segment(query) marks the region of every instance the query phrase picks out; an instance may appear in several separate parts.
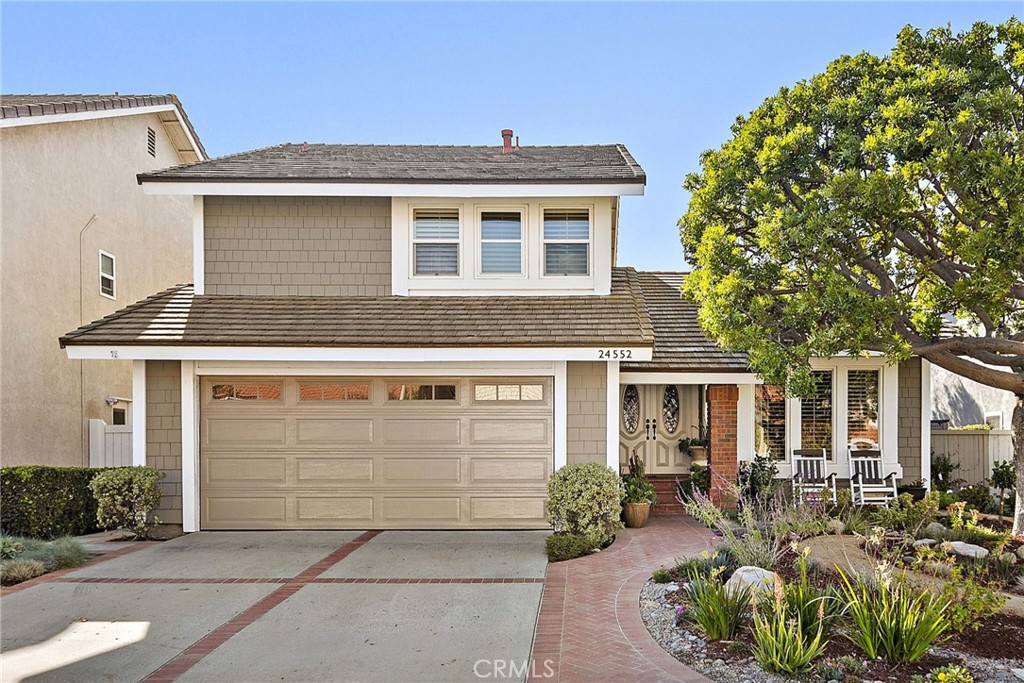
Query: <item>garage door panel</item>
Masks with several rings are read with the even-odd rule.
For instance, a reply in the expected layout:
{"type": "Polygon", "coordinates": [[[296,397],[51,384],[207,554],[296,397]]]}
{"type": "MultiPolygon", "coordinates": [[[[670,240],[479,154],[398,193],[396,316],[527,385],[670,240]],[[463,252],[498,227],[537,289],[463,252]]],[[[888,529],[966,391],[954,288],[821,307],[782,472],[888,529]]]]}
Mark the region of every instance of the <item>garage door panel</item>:
{"type": "Polygon", "coordinates": [[[213,496],[204,498],[204,508],[208,522],[212,525],[221,525],[240,522],[273,522],[284,523],[286,519],[287,496],[281,495],[274,496],[266,495],[247,497],[235,496],[213,496]]]}
{"type": "Polygon", "coordinates": [[[384,462],[384,482],[421,482],[457,484],[461,482],[461,468],[462,460],[458,458],[386,458],[384,462]]]}
{"type": "Polygon", "coordinates": [[[383,499],[383,522],[459,522],[461,503],[460,497],[385,497],[383,499]]]}
{"type": "Polygon", "coordinates": [[[472,522],[497,522],[511,520],[544,522],[544,497],[472,497],[470,505],[472,522]]]}
{"type": "Polygon", "coordinates": [[[372,495],[363,497],[297,497],[297,519],[301,522],[341,521],[352,522],[358,521],[372,523],[373,519],[374,503],[372,495]]]}
{"type": "Polygon", "coordinates": [[[457,418],[440,418],[434,419],[383,419],[383,444],[436,444],[457,445],[461,443],[461,419],[457,418]]]}
{"type": "Polygon", "coordinates": [[[276,445],[284,445],[286,437],[286,420],[279,418],[265,418],[251,419],[227,418],[220,417],[206,419],[206,443],[211,445],[249,443],[261,443],[269,446],[276,445]]]}
{"type": "Polygon", "coordinates": [[[327,444],[364,445],[373,443],[373,422],[372,418],[352,419],[326,419],[322,418],[314,419],[298,418],[296,422],[297,443],[301,445],[310,444],[327,444]]]}
{"type": "Polygon", "coordinates": [[[336,485],[340,483],[371,483],[373,479],[373,458],[297,458],[297,482],[301,485],[336,485]]]}
{"type": "Polygon", "coordinates": [[[507,482],[544,484],[548,478],[548,461],[544,458],[491,458],[487,459],[473,458],[471,462],[471,483],[502,483],[507,482]]]}
{"type": "Polygon", "coordinates": [[[226,457],[211,460],[206,464],[207,470],[207,480],[214,485],[227,484],[237,484],[249,485],[254,482],[264,482],[284,484],[286,480],[287,463],[285,458],[268,458],[226,457]]]}
{"type": "Polygon", "coordinates": [[[524,420],[518,419],[471,419],[471,443],[475,445],[498,444],[506,445],[513,444],[547,444],[549,440],[549,433],[550,421],[545,419],[524,420]]]}

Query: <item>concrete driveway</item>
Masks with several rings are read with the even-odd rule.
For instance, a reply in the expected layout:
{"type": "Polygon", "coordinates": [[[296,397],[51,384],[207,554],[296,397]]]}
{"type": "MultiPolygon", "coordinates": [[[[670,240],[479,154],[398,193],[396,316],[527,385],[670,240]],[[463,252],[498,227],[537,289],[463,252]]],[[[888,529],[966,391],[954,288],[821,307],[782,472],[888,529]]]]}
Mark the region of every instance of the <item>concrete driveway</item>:
{"type": "Polygon", "coordinates": [[[440,681],[523,680],[532,645],[546,566],[543,532],[329,532],[203,532],[152,545],[0,598],[0,675],[3,681],[440,681]]]}

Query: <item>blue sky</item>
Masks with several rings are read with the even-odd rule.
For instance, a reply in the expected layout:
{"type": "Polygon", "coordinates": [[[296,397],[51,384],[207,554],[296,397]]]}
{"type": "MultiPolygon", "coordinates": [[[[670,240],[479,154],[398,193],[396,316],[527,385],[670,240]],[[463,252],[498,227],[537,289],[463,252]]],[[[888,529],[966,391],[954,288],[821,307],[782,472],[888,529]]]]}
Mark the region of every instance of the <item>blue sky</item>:
{"type": "Polygon", "coordinates": [[[1001,22],[1021,10],[1020,2],[986,3],[773,3],[513,4],[199,3],[2,3],[0,87],[4,93],[177,93],[211,156],[289,141],[457,144],[500,144],[499,129],[512,127],[524,145],[624,142],[649,174],[646,197],[623,199],[619,263],[654,271],[684,268],[676,224],[688,201],[681,185],[686,173],[697,170],[700,151],[723,143],[736,116],[750,111],[777,89],[817,73],[841,53],[887,52],[904,24],[925,28],[950,23],[959,30],[978,20],[1001,22]]]}

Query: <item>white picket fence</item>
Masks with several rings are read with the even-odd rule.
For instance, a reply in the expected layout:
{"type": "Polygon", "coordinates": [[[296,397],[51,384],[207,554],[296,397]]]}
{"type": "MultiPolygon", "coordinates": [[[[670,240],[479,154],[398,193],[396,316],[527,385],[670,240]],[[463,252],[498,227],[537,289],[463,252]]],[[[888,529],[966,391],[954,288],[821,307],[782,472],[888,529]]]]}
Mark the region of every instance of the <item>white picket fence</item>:
{"type": "Polygon", "coordinates": [[[89,457],[90,467],[123,467],[132,465],[132,425],[108,425],[101,419],[89,419],[89,457]]]}
{"type": "Polygon", "coordinates": [[[1012,432],[1008,430],[978,430],[974,431],[956,430],[932,430],[932,451],[934,455],[948,454],[952,462],[960,464],[960,468],[953,473],[953,478],[966,480],[969,485],[980,483],[991,476],[993,466],[1001,461],[1013,460],[1012,432]]]}

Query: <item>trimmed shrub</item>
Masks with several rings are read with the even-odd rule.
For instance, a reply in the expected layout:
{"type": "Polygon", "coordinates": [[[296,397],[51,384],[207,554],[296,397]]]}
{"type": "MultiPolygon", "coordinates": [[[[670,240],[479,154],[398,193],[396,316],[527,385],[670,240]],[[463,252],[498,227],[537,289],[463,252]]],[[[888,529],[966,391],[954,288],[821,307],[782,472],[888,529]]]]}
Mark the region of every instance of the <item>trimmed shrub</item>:
{"type": "Polygon", "coordinates": [[[622,509],[621,502],[625,494],[621,479],[612,469],[597,463],[583,463],[564,466],[552,475],[548,483],[545,510],[547,518],[557,534],[584,536],[592,539],[591,549],[610,541],[623,526],[620,520],[622,509]]]}
{"type": "Polygon", "coordinates": [[[97,503],[88,486],[96,475],[104,470],[100,468],[83,468],[36,466],[0,467],[0,508],[4,512],[0,518],[0,527],[4,533],[35,538],[51,539],[56,537],[81,535],[97,530],[97,503]]]}
{"type": "Polygon", "coordinates": [[[0,562],[0,582],[4,585],[10,585],[23,582],[38,577],[45,573],[45,568],[42,562],[37,560],[21,559],[15,559],[0,562]]]}
{"type": "Polygon", "coordinates": [[[549,562],[557,562],[569,560],[584,556],[592,552],[596,547],[592,538],[569,534],[553,534],[546,539],[546,551],[549,562]]]}
{"type": "Polygon", "coordinates": [[[104,528],[124,529],[132,532],[138,537],[146,537],[150,529],[160,521],[152,512],[159,504],[161,497],[159,481],[165,474],[149,467],[125,467],[106,470],[93,479],[90,486],[98,504],[97,517],[99,524],[104,528]]]}

